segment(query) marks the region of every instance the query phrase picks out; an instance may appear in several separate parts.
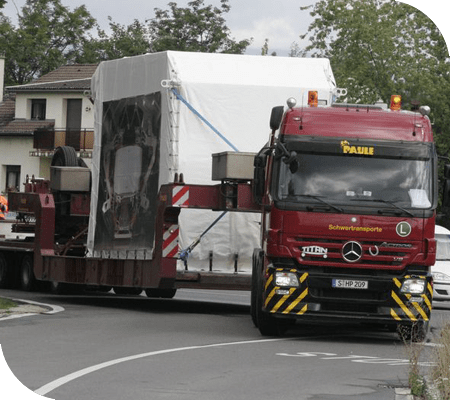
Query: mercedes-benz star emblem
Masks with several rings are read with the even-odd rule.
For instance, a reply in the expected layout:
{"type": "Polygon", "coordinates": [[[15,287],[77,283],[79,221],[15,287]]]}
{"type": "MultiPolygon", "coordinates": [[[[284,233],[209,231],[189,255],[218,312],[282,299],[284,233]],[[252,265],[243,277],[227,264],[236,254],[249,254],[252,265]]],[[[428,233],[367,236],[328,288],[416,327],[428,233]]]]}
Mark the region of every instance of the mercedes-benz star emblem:
{"type": "Polygon", "coordinates": [[[362,247],[358,242],[352,241],[348,241],[350,242],[345,243],[343,247],[342,248],[342,255],[345,261],[350,262],[350,263],[357,262],[362,257],[363,249],[362,251],[362,247]]]}

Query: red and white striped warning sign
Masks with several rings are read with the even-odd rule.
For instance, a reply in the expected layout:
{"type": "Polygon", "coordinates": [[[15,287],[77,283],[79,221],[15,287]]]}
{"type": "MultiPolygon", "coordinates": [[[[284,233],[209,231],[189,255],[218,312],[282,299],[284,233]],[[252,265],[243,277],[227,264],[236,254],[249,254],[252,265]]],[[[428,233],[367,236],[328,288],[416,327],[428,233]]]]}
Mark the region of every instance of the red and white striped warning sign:
{"type": "Polygon", "coordinates": [[[179,231],[179,225],[172,225],[163,233],[163,251],[162,253],[163,257],[167,257],[171,258],[176,257],[179,251],[178,239],[179,231]]]}
{"type": "Polygon", "coordinates": [[[188,207],[189,205],[189,186],[181,185],[180,186],[176,186],[173,188],[172,197],[172,204],[173,206],[184,207],[188,207]]]}

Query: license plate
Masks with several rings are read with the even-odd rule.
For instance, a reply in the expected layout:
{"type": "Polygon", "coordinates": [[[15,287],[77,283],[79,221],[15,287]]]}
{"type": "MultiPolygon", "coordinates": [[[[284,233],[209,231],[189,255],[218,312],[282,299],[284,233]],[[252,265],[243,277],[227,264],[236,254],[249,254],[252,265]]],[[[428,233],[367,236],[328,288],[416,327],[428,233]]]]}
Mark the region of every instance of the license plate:
{"type": "Polygon", "coordinates": [[[368,289],[368,281],[360,280],[356,280],[336,279],[332,279],[332,286],[333,288],[354,289],[368,289]]]}

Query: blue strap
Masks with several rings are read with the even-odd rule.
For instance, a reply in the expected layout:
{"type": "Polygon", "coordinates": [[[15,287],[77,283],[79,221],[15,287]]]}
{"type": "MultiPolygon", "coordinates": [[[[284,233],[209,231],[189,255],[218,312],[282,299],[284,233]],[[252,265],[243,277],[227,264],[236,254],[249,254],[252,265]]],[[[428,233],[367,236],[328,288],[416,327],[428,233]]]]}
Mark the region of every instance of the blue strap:
{"type": "Polygon", "coordinates": [[[212,129],[214,133],[215,133],[231,147],[235,152],[239,152],[239,150],[224,136],[210,123],[191,105],[185,100],[177,90],[176,88],[171,88],[172,92],[174,93],[178,100],[182,101],[194,114],[198,117],[208,126],[212,129]]]}

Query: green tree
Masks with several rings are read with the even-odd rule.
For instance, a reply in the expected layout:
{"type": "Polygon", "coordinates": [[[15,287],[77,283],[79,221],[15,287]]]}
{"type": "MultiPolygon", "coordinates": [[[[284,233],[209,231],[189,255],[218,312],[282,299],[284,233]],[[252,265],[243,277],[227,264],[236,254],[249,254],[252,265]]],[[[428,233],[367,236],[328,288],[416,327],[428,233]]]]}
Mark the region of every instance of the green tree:
{"type": "Polygon", "coordinates": [[[89,38],[87,32],[93,28],[96,22],[84,5],[76,8],[72,11],[62,5],[60,0],[27,0],[18,17],[18,26],[13,26],[10,19],[0,14],[0,51],[5,57],[5,85],[24,84],[63,65],[74,61],[89,38]]]}
{"type": "MultiPolygon", "coordinates": [[[[401,2],[392,0],[320,0],[313,6],[302,8],[303,10],[310,9],[314,20],[309,27],[308,32],[300,38],[309,38],[309,45],[298,56],[329,57],[338,86],[348,88],[348,102],[372,103],[380,99],[388,103],[392,94],[402,94],[402,108],[409,109],[416,102],[430,106],[431,110],[430,116],[439,155],[450,155],[450,62],[448,49],[443,37],[433,22],[425,15],[415,8],[401,2]]],[[[450,220],[442,224],[450,226],[450,220]]]]}
{"type": "Polygon", "coordinates": [[[270,39],[266,38],[264,44],[261,49],[261,55],[264,56],[268,55],[269,50],[269,46],[268,44],[269,40],[270,39]]]}
{"type": "Polygon", "coordinates": [[[393,0],[320,0],[312,7],[311,14],[314,18],[307,32],[301,39],[308,38],[310,43],[303,52],[302,56],[326,57],[330,60],[338,86],[348,88],[348,102],[373,103],[380,99],[387,103],[393,93],[402,95],[404,108],[409,108],[416,101],[430,106],[432,111],[430,118],[434,124],[436,140],[441,151],[447,153],[450,147],[450,126],[448,116],[450,112],[450,67],[448,50],[444,39],[435,25],[428,17],[412,6],[393,0]]]}
{"type": "Polygon", "coordinates": [[[148,30],[146,26],[137,20],[127,26],[116,23],[112,21],[111,17],[108,17],[111,34],[107,35],[104,30],[98,29],[97,36],[92,38],[84,44],[83,51],[78,57],[76,61],[80,63],[95,63],[101,61],[133,56],[143,54],[150,52],[150,47],[148,35],[148,30]]]}
{"type": "Polygon", "coordinates": [[[251,42],[251,39],[247,40],[237,41],[230,37],[230,31],[225,22],[223,15],[229,11],[230,7],[227,0],[221,0],[221,7],[215,7],[211,5],[204,6],[204,0],[195,0],[188,3],[188,7],[184,8],[178,7],[176,2],[170,2],[169,5],[170,10],[155,9],[155,18],[149,21],[149,29],[152,51],[156,52],[160,51],[171,50],[202,52],[210,52],[231,53],[242,54],[251,42]]]}
{"type": "MultiPolygon", "coordinates": [[[[270,39],[266,38],[264,44],[261,49],[261,55],[263,56],[267,56],[269,53],[269,40],[270,39]]],[[[271,54],[271,56],[277,56],[277,54],[274,50],[271,54]]]]}

